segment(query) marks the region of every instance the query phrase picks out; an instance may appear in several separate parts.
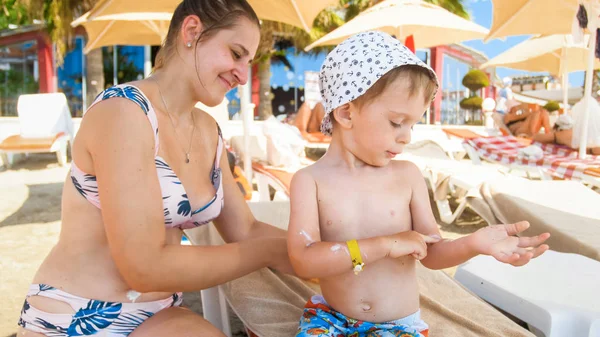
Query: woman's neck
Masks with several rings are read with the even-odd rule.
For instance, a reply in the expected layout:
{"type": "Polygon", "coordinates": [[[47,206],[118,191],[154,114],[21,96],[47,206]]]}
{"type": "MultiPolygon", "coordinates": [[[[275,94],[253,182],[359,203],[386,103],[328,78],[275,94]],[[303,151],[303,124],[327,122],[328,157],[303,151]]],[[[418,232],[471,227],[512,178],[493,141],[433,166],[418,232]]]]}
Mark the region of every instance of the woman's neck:
{"type": "Polygon", "coordinates": [[[170,71],[171,69],[166,68],[164,69],[160,69],[153,74],[149,79],[157,88],[161,101],[158,103],[161,105],[166,104],[167,112],[175,119],[186,118],[190,113],[196,104],[197,102],[194,98],[194,90],[189,86],[189,82],[186,81],[186,77],[182,77],[180,72],[170,71]]]}

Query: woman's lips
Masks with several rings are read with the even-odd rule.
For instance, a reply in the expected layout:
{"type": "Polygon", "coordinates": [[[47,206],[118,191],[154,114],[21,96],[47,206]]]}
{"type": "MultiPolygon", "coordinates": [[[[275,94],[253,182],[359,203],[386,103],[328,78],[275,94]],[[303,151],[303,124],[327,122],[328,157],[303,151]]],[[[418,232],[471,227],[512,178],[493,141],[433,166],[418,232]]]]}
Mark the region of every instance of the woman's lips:
{"type": "Polygon", "coordinates": [[[228,90],[233,89],[233,85],[231,83],[221,76],[218,77],[221,79],[228,90]]]}

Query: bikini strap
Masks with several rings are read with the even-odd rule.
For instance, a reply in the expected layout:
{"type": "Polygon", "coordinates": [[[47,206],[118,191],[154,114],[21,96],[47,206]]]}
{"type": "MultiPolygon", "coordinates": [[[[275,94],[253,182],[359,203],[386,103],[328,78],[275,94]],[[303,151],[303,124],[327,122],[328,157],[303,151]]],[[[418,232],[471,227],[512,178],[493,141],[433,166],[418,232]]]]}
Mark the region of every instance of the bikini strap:
{"type": "Polygon", "coordinates": [[[214,168],[215,170],[219,168],[220,166],[220,161],[222,154],[224,143],[221,129],[217,122],[218,139],[218,143],[216,151],[216,157],[214,161],[214,168]]]}
{"type": "Polygon", "coordinates": [[[105,90],[98,95],[87,111],[96,104],[107,99],[118,97],[127,99],[137,104],[146,115],[151,125],[155,142],[155,157],[158,153],[159,148],[158,123],[156,113],[149,100],[139,88],[130,84],[122,84],[111,87],[105,90]]]}

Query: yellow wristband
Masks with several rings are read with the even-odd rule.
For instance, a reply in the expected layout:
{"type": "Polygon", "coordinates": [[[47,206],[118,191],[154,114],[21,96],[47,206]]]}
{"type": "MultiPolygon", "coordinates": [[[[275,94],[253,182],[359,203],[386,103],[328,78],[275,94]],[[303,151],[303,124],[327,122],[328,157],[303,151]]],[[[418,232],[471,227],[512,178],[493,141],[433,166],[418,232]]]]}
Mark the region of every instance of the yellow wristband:
{"type": "Polygon", "coordinates": [[[360,249],[356,240],[350,240],[346,242],[346,243],[348,247],[352,261],[354,273],[357,275],[362,271],[364,267],[364,263],[363,263],[361,254],[360,249]]]}

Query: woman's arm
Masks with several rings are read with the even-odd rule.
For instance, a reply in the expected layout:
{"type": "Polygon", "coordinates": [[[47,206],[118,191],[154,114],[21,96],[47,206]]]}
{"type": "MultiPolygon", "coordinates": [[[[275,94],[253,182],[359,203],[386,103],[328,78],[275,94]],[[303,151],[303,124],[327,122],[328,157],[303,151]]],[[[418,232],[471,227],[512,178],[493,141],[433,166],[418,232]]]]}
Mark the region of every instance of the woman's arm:
{"type": "Polygon", "coordinates": [[[286,231],[271,225],[256,220],[234,179],[229,166],[226,151],[224,150],[220,161],[220,165],[222,173],[222,182],[224,191],[224,207],[219,217],[213,221],[213,223],[225,242],[229,243],[236,242],[242,242],[246,240],[270,238],[277,239],[273,245],[274,252],[269,257],[269,265],[280,271],[288,273],[294,273],[290,263],[287,251],[286,236],[286,231]]]}
{"type": "Polygon", "coordinates": [[[272,226],[256,220],[234,179],[229,166],[226,151],[223,149],[220,165],[222,173],[224,193],[224,207],[219,217],[214,222],[217,229],[223,238],[225,242],[237,242],[249,239],[264,237],[272,237],[285,238],[287,234],[285,230],[272,226]]]}
{"type": "Polygon", "coordinates": [[[504,116],[504,123],[507,124],[516,121],[525,120],[531,113],[528,109],[527,105],[522,104],[511,108],[508,113],[504,116]],[[518,113],[516,112],[520,110],[523,112],[521,114],[517,114],[518,113]]]}
{"type": "Polygon", "coordinates": [[[102,208],[102,213],[109,249],[118,269],[125,281],[132,289],[142,292],[162,291],[166,292],[191,291],[208,288],[242,276],[269,264],[275,254],[284,254],[285,241],[280,238],[262,238],[215,247],[206,247],[167,245],[161,191],[154,162],[154,140],[151,127],[143,113],[135,103],[124,99],[114,98],[98,104],[86,114],[86,123],[91,126],[85,136],[84,143],[93,160],[102,208]]]}

